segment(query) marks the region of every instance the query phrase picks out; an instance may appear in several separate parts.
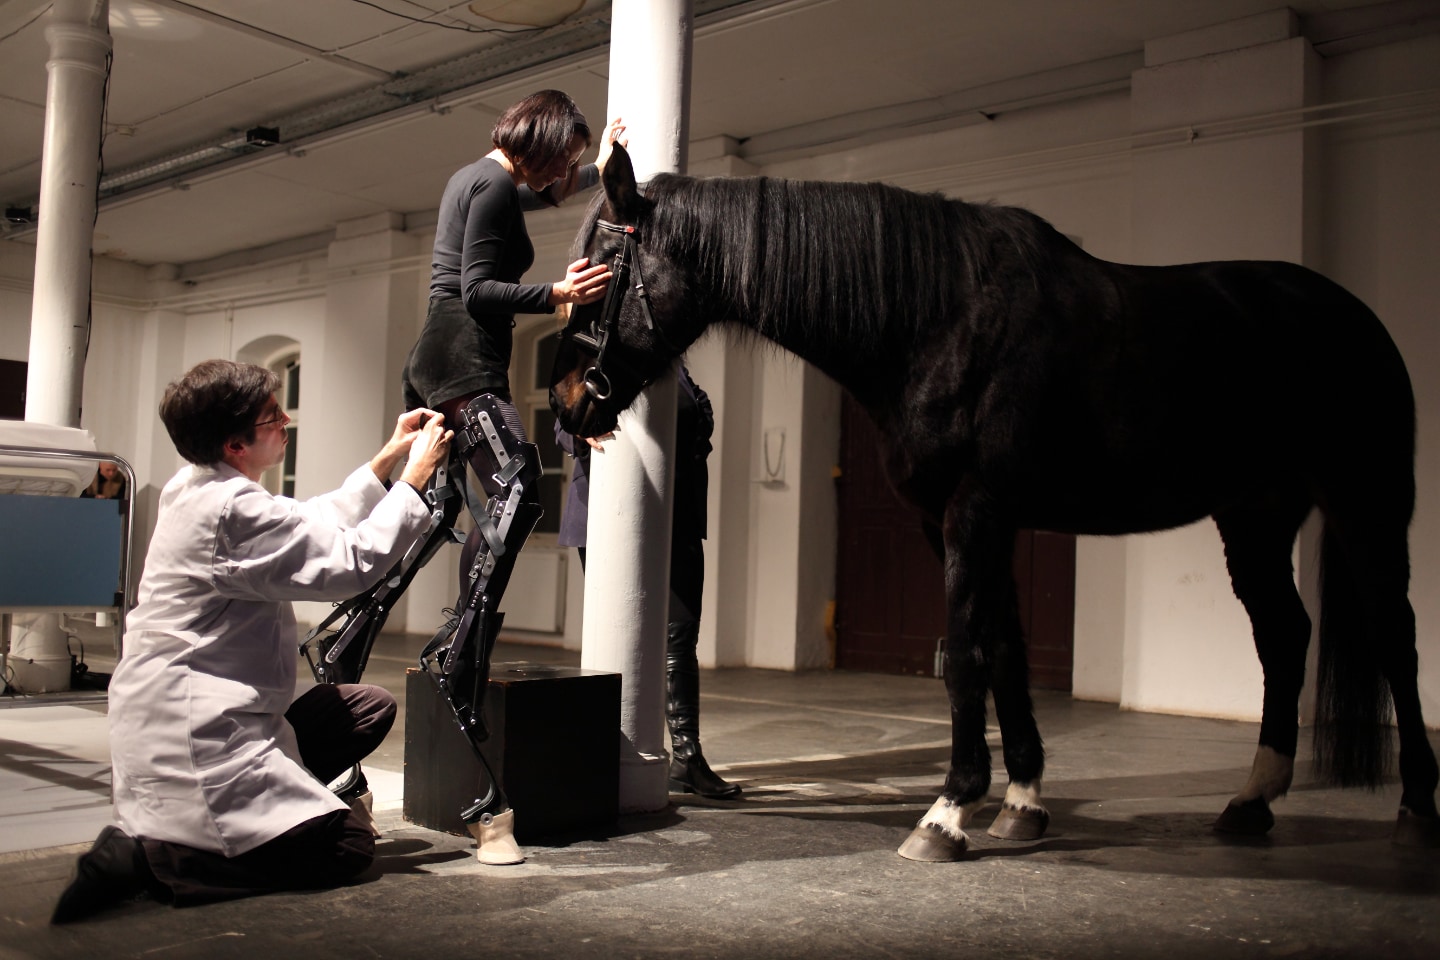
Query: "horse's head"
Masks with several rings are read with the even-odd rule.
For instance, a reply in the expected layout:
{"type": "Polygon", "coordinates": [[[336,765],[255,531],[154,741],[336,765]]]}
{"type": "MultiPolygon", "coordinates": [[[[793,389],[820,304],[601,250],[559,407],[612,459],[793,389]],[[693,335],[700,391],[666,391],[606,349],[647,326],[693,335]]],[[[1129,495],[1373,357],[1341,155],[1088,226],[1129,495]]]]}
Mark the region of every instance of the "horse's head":
{"type": "Polygon", "coordinates": [[[550,380],[550,405],[563,429],[580,436],[598,437],[614,429],[619,414],[699,335],[704,323],[686,315],[683,276],[647,239],[655,204],[639,192],[629,154],[617,144],[603,174],[604,195],[590,209],[572,251],[572,259],[587,258],[593,263],[610,263],[614,275],[602,301],[573,309],[561,338],[550,380]]]}

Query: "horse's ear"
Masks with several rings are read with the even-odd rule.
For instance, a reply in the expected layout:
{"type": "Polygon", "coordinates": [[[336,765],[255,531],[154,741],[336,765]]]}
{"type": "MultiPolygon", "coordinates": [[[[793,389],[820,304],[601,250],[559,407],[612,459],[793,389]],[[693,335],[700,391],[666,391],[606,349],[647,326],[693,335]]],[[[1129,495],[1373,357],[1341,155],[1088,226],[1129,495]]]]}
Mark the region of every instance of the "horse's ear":
{"type": "Polygon", "coordinates": [[[637,221],[654,205],[640,194],[636,181],[633,166],[627,150],[617,142],[603,170],[602,182],[609,204],[619,222],[633,223],[637,221]]]}

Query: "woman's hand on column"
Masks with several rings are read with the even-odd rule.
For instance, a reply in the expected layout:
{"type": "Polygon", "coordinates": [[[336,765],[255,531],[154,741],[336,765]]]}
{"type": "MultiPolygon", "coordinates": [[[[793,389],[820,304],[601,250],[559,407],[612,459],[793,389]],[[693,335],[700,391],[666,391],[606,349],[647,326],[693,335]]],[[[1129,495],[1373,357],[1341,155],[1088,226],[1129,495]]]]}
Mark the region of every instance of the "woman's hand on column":
{"type": "Polygon", "coordinates": [[[613,150],[613,146],[617,143],[623,147],[628,147],[629,139],[623,119],[617,117],[611,120],[603,131],[596,163],[597,170],[602,174],[613,150]]]}

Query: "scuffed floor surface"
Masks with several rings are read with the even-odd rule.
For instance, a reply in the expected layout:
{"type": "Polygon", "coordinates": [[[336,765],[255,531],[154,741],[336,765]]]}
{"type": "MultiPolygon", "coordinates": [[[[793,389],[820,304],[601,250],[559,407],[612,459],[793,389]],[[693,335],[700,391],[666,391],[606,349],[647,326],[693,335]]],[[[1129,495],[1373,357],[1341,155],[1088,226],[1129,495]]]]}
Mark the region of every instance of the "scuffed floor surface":
{"type": "MultiPolygon", "coordinates": [[[[566,958],[991,958],[1440,958],[1440,851],[1397,851],[1388,840],[1399,799],[1395,783],[1376,793],[1316,788],[1302,762],[1291,795],[1276,805],[1277,825],[1267,841],[1238,843],[1217,838],[1209,825],[1248,774],[1256,732],[1254,724],[1128,713],[1058,695],[1039,695],[1038,710],[1050,757],[1044,796],[1053,818],[1046,838],[1016,845],[984,835],[1005,787],[997,737],[991,734],[998,780],[964,863],[922,864],[901,860],[894,851],[937,794],[948,756],[948,717],[939,681],[848,673],[787,674],[726,669],[703,675],[702,730],[710,761],[746,787],[741,800],[723,802],[677,797],[670,811],[624,819],[607,833],[558,837],[527,847],[529,862],[515,867],[480,867],[470,841],[403,822],[397,802],[381,803],[378,861],[360,883],[330,892],[278,895],[184,910],[139,902],[63,928],[48,927],[48,915],[84,843],[0,853],[0,958],[306,958],[566,958]]],[[[388,668],[383,653],[366,678],[392,686],[406,658],[399,651],[388,668]]],[[[397,728],[375,763],[399,773],[403,739],[397,728]]],[[[12,807],[34,817],[22,798],[0,794],[0,821],[12,807]]],[[[17,752],[0,725],[0,768],[17,752]]],[[[531,648],[508,648],[511,660],[536,655],[531,648]]],[[[94,744],[74,755],[93,760],[94,744]]]]}

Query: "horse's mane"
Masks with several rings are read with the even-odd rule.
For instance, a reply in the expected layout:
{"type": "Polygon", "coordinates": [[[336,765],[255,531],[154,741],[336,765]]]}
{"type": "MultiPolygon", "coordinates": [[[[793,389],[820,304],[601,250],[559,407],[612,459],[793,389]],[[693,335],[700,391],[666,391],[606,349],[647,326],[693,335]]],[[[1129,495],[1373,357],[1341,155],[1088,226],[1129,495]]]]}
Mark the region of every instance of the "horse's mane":
{"type": "Polygon", "coordinates": [[[938,194],[918,194],[880,183],[794,181],[762,177],[701,179],[659,174],[646,185],[643,193],[657,205],[644,237],[712,287],[711,292],[756,325],[757,332],[773,338],[785,331],[813,343],[844,336],[849,350],[875,351],[913,344],[917,332],[971,300],[976,288],[998,269],[1037,278],[1055,247],[1044,242],[1055,231],[1041,219],[1016,208],[953,201],[938,194]]]}

